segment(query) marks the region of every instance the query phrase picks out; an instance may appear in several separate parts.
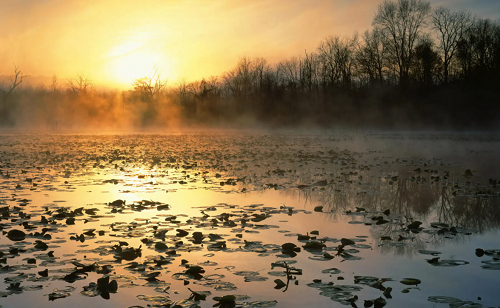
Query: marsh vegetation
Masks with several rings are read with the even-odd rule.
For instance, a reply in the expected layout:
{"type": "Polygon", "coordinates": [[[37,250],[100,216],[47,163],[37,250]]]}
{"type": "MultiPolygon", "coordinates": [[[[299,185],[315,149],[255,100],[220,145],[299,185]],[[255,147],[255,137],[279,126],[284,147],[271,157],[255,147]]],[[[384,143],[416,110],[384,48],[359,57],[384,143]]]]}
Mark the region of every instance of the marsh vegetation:
{"type": "Polygon", "coordinates": [[[117,307],[285,307],[309,304],[318,307],[372,305],[376,307],[430,307],[436,304],[473,307],[496,305],[499,263],[498,228],[500,223],[499,192],[497,185],[498,165],[491,163],[498,154],[500,136],[492,134],[347,134],[330,131],[312,132],[253,132],[206,131],[186,133],[123,135],[1,135],[0,140],[0,251],[1,303],[4,307],[36,305],[42,307],[84,306],[117,307]]]}

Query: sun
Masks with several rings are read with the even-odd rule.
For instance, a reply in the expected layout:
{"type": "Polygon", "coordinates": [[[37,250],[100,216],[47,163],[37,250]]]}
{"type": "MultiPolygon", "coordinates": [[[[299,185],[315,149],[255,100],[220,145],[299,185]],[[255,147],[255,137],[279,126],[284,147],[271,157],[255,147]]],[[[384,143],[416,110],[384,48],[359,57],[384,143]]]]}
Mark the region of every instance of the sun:
{"type": "Polygon", "coordinates": [[[108,53],[109,69],[108,75],[109,73],[111,79],[116,83],[123,85],[130,85],[135,79],[144,77],[149,75],[154,67],[158,68],[163,78],[168,72],[165,71],[167,68],[166,58],[155,52],[149,49],[143,44],[136,42],[128,42],[115,47],[108,53]]]}
{"type": "Polygon", "coordinates": [[[157,65],[158,59],[153,55],[146,53],[140,52],[142,53],[134,53],[125,55],[118,58],[114,60],[112,73],[115,80],[120,83],[130,83],[135,79],[147,76],[151,71],[154,66],[157,65]]]}

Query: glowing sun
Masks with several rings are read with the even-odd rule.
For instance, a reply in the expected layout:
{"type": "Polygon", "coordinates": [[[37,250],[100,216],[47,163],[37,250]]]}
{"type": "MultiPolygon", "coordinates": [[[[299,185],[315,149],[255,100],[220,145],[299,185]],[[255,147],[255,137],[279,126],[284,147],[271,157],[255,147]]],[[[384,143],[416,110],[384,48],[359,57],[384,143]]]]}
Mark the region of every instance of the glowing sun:
{"type": "Polygon", "coordinates": [[[154,52],[148,49],[141,43],[125,43],[115,47],[111,51],[108,55],[108,58],[110,62],[110,77],[114,79],[116,83],[125,84],[130,84],[135,79],[144,77],[149,75],[154,67],[159,68],[161,74],[164,78],[166,64],[165,58],[154,52]]]}

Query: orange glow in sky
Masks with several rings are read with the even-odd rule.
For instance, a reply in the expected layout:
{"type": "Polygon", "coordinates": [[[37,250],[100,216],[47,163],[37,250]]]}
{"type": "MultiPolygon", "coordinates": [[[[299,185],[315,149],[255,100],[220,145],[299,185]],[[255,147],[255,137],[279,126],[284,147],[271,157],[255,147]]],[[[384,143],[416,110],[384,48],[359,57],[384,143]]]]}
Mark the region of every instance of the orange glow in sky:
{"type": "MultiPolygon", "coordinates": [[[[222,0],[211,1],[199,0],[188,1],[160,0],[137,1],[121,0],[27,0],[23,1],[3,0],[0,12],[0,75],[12,74],[13,63],[32,76],[41,76],[49,78],[55,75],[61,80],[74,77],[80,73],[91,77],[95,83],[109,86],[130,87],[131,80],[145,76],[156,66],[164,77],[173,83],[182,78],[190,81],[221,74],[234,66],[240,57],[264,57],[271,65],[289,57],[303,55],[305,50],[314,51],[322,39],[329,35],[336,34],[350,36],[356,31],[361,33],[370,28],[373,17],[381,0],[282,0],[274,1],[260,0],[244,1],[222,0]]],[[[443,5],[453,8],[477,9],[472,13],[487,15],[496,21],[500,16],[500,1],[452,0],[432,0],[433,7],[443,5]]]]}

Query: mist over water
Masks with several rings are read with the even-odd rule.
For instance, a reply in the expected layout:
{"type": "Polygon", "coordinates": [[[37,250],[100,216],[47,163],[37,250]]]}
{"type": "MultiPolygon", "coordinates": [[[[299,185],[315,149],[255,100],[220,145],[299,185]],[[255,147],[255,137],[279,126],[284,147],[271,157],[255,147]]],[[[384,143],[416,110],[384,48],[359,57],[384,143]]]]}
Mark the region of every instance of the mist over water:
{"type": "Polygon", "coordinates": [[[93,304],[120,307],[173,305],[179,303],[210,308],[226,295],[235,295],[236,304],[252,307],[284,307],[314,303],[315,307],[329,307],[333,304],[347,304],[356,297],[362,302],[383,298],[387,307],[426,307],[443,300],[464,304],[496,305],[498,299],[494,290],[497,284],[497,235],[500,224],[498,175],[500,170],[494,160],[500,153],[500,135],[492,133],[343,132],[331,130],[193,130],[189,131],[128,133],[13,133],[0,135],[0,227],[0,278],[2,304],[29,306],[39,301],[47,307],[79,306],[93,304]],[[477,288],[451,282],[466,279],[477,288]],[[192,296],[192,291],[207,295],[204,300],[192,296]],[[282,261],[295,272],[289,277],[282,261]]]}

